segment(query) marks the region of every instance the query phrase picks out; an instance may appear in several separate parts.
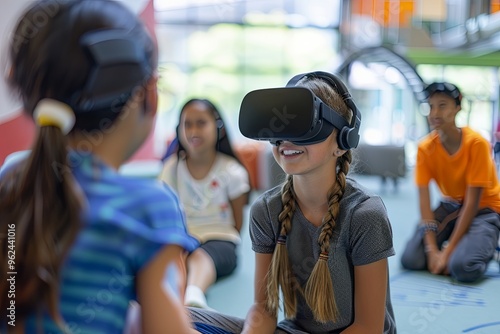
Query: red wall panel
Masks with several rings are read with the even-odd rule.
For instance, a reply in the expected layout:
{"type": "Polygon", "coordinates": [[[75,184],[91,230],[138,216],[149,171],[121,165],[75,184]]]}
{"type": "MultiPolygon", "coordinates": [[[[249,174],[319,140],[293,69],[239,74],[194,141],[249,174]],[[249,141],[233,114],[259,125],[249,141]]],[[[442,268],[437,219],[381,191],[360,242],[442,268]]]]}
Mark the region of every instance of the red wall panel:
{"type": "Polygon", "coordinates": [[[4,161],[6,156],[13,152],[23,150],[29,148],[34,137],[35,129],[32,119],[22,113],[21,112],[18,116],[5,122],[0,125],[0,166],[4,161]]]}

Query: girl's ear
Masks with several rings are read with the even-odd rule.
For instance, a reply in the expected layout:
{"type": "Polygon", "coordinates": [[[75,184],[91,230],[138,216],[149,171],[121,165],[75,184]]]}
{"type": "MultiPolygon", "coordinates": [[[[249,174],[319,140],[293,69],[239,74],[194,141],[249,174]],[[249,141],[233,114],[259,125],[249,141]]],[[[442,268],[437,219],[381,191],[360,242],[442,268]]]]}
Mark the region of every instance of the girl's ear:
{"type": "Polygon", "coordinates": [[[334,151],[334,155],[337,157],[339,157],[346,153],[346,150],[342,150],[338,148],[334,151]]]}

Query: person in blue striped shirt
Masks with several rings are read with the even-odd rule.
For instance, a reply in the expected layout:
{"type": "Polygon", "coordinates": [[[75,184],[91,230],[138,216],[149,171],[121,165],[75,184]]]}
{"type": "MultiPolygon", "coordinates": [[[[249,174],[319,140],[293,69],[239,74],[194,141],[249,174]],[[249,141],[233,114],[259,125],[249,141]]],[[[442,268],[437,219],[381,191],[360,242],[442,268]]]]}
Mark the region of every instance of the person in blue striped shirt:
{"type": "Polygon", "coordinates": [[[23,109],[32,116],[38,128],[35,140],[28,155],[3,171],[0,181],[0,257],[2,283],[0,287],[0,332],[19,333],[127,333],[127,312],[131,303],[137,302],[141,324],[138,328],[144,333],[195,333],[183,304],[186,276],[185,262],[187,255],[198,247],[198,242],[187,233],[184,215],[174,191],[158,181],[128,177],[118,174],[119,167],[137,151],[152,129],[157,106],[157,49],[140,20],[120,3],[106,0],[84,1],[43,0],[32,3],[18,21],[9,48],[10,69],[7,80],[23,103],[23,109]]]}

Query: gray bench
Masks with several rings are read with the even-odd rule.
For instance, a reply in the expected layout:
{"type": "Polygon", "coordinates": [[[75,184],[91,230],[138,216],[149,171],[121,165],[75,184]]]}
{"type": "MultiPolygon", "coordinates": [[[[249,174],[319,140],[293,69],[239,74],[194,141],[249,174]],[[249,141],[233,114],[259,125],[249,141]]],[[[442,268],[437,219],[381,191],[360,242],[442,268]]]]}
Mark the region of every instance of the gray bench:
{"type": "Polygon", "coordinates": [[[353,150],[353,159],[355,163],[351,170],[352,172],[363,175],[369,175],[380,176],[382,181],[383,186],[385,186],[387,179],[392,179],[396,192],[399,178],[405,177],[407,172],[405,152],[404,146],[386,145],[369,145],[364,143],[360,143],[357,148],[353,150]]]}

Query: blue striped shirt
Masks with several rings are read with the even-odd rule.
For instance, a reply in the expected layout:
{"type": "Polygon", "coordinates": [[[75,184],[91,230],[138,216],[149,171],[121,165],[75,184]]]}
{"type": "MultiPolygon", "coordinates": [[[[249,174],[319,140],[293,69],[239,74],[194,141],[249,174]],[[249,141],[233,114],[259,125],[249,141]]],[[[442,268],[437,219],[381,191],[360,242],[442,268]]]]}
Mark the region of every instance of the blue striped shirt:
{"type": "MultiPolygon", "coordinates": [[[[74,334],[123,333],[128,303],[136,298],[136,290],[135,281],[137,274],[156,254],[165,245],[178,245],[191,252],[198,246],[198,242],[187,233],[184,216],[177,197],[170,188],[155,180],[126,177],[109,168],[92,155],[72,151],[70,159],[73,172],[87,200],[87,208],[83,213],[83,226],[69,253],[61,272],[60,299],[60,312],[70,332],[74,334]]],[[[62,333],[49,316],[45,315],[42,319],[28,318],[26,333],[36,333],[37,326],[41,324],[45,334],[62,333]]]]}

